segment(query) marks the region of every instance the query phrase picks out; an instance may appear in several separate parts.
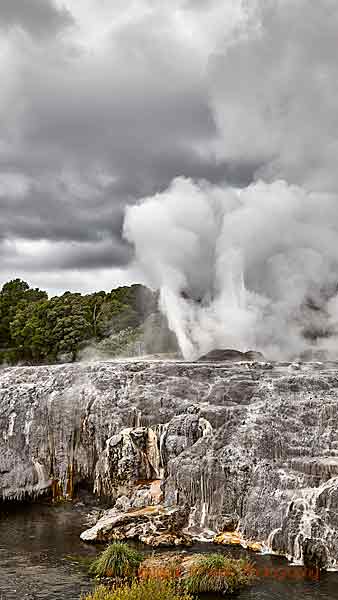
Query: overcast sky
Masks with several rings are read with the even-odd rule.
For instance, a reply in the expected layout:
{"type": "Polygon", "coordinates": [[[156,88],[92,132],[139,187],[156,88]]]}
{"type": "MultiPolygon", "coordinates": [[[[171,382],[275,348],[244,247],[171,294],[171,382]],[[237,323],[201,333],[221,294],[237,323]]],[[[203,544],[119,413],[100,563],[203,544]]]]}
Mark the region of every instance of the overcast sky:
{"type": "Polygon", "coordinates": [[[132,249],[121,239],[124,207],[165,189],[177,175],[243,187],[259,177],[269,182],[279,178],[315,190],[337,193],[338,119],[338,65],[337,56],[338,2],[334,0],[0,0],[0,236],[1,282],[18,276],[53,293],[65,290],[92,291],[138,280],[140,276],[132,266],[132,249]]]}

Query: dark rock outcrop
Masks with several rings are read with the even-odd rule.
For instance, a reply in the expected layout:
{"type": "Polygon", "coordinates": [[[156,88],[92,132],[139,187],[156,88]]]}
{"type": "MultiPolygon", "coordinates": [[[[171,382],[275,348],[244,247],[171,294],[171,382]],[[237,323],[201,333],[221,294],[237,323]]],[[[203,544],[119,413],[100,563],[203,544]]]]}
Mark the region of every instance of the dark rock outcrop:
{"type": "Polygon", "coordinates": [[[251,351],[243,352],[233,349],[215,349],[204,355],[197,360],[200,362],[222,362],[229,361],[233,362],[242,361],[265,361],[263,354],[257,351],[251,351]]]}

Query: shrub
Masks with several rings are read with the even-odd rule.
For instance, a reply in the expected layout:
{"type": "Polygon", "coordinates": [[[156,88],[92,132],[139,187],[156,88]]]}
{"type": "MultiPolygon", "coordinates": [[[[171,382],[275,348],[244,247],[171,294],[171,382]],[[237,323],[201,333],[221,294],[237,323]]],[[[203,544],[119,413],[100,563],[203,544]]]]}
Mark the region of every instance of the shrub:
{"type": "Polygon", "coordinates": [[[186,592],[179,592],[176,587],[174,582],[158,580],[151,580],[140,582],[140,583],[135,580],[130,586],[126,585],[110,590],[102,586],[98,588],[91,594],[85,597],[83,600],[193,600],[186,592]]]}
{"type": "Polygon", "coordinates": [[[237,591],[242,587],[252,582],[255,578],[253,565],[247,559],[233,559],[225,555],[215,553],[206,556],[202,556],[193,564],[183,582],[185,590],[192,594],[205,593],[233,593],[237,591]]]}
{"type": "Polygon", "coordinates": [[[89,569],[90,574],[94,575],[97,577],[112,577],[118,579],[126,579],[134,577],[136,574],[139,566],[143,559],[143,556],[138,552],[131,548],[127,544],[116,542],[109,546],[94,560],[89,569]]]}

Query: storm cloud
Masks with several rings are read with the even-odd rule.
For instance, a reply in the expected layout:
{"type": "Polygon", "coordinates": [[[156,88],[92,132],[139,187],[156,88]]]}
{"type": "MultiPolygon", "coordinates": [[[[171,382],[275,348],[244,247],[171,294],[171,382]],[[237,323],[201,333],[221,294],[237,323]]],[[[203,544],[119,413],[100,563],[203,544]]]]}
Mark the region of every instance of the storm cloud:
{"type": "Polygon", "coordinates": [[[337,141],[335,104],[337,81],[335,38],[338,20],[338,10],[333,0],[276,0],[247,2],[243,0],[173,0],[167,3],[150,0],[4,0],[0,7],[0,236],[1,280],[19,276],[52,292],[67,289],[85,290],[106,288],[142,277],[132,260],[133,248],[121,237],[125,207],[162,192],[179,176],[215,185],[245,187],[260,177],[269,182],[280,179],[318,191],[336,192],[338,178],[333,167],[337,141]]]}
{"type": "MultiPolygon", "coordinates": [[[[101,285],[96,276],[100,269],[112,269],[112,285],[116,279],[114,268],[127,266],[132,250],[121,238],[124,208],[141,197],[165,188],[174,177],[183,173],[193,178],[203,178],[218,181],[227,173],[230,178],[251,178],[250,167],[226,166],[215,160],[208,146],[218,133],[209,104],[205,73],[207,52],[189,32],[189,18],[178,19],[175,9],[159,9],[152,3],[71,2],[57,3],[28,0],[22,2],[10,1],[0,6],[0,23],[3,33],[0,43],[0,65],[2,73],[2,88],[0,94],[0,233],[2,269],[2,280],[11,276],[25,277],[34,284],[44,271],[46,278],[45,286],[54,291],[54,272],[63,273],[63,286],[74,288],[74,270],[80,271],[75,283],[93,277],[93,288],[101,285]],[[13,247],[26,248],[25,261],[14,251],[13,247]],[[42,253],[39,260],[32,249],[39,247],[42,253]]],[[[102,285],[107,286],[107,277],[102,285]]]]}

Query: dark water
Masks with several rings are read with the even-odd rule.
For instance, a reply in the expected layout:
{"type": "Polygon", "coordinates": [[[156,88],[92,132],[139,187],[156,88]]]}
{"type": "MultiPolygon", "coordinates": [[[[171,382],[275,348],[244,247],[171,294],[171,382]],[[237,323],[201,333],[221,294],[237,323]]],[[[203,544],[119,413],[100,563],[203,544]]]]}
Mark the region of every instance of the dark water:
{"type": "Polygon", "coordinates": [[[36,505],[18,505],[1,510],[0,519],[0,600],[79,600],[82,594],[90,590],[92,582],[86,575],[86,568],[73,563],[67,556],[72,555],[96,556],[96,548],[83,544],[78,537],[85,526],[86,512],[84,508],[66,504],[51,506],[43,504],[36,505]]]}
{"type": "MultiPolygon", "coordinates": [[[[86,566],[68,558],[72,556],[95,557],[96,549],[81,542],[78,535],[86,526],[86,509],[80,505],[65,504],[57,506],[40,505],[19,505],[0,509],[0,600],[79,600],[80,596],[91,589],[92,583],[86,574],[86,566]]],[[[243,600],[338,600],[338,573],[323,574],[320,581],[312,579],[306,579],[302,569],[288,566],[285,560],[277,557],[252,555],[262,576],[257,585],[244,591],[236,598],[243,600]]],[[[215,551],[215,546],[207,545],[197,545],[192,551],[215,551]]],[[[241,550],[232,550],[233,554],[240,554],[241,550]]]]}

